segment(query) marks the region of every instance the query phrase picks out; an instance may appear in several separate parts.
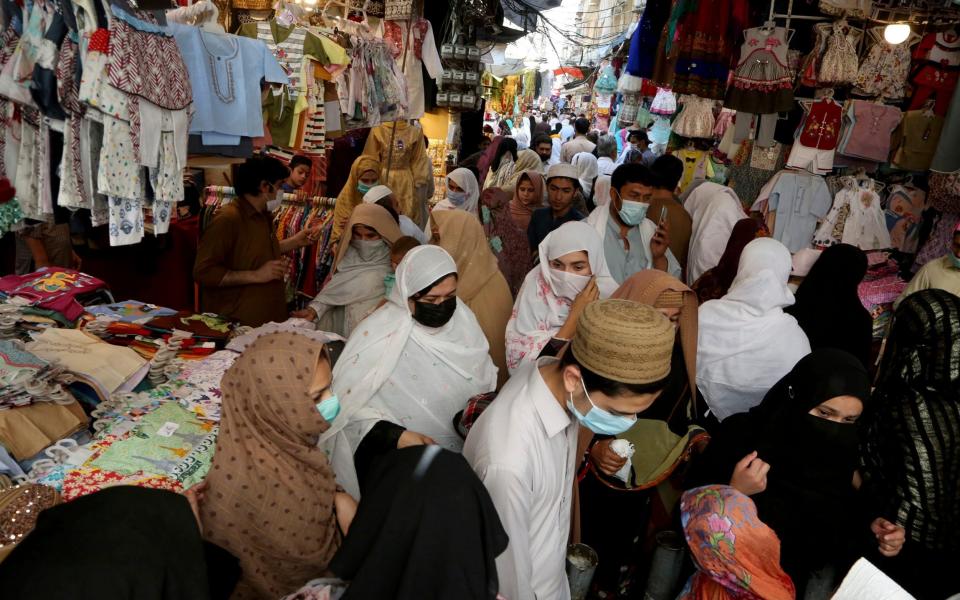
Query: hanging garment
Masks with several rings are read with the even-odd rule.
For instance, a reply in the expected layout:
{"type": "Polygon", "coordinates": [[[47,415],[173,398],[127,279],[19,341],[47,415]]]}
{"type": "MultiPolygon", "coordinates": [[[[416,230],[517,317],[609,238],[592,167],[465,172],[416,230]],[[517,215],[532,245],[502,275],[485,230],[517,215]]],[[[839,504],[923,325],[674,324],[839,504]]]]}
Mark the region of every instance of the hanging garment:
{"type": "Polygon", "coordinates": [[[715,120],[713,109],[715,100],[689,95],[684,95],[679,98],[683,106],[672,127],[674,133],[683,137],[700,138],[712,138],[714,134],[715,120]]]}
{"type": "Polygon", "coordinates": [[[943,32],[926,34],[914,50],[910,81],[914,87],[914,93],[911,99],[910,110],[922,109],[928,100],[934,100],[934,112],[940,116],[945,116],[960,77],[960,36],[953,30],[943,32]]]}
{"type": "Polygon", "coordinates": [[[726,97],[725,106],[736,111],[757,114],[768,114],[790,110],[793,102],[792,75],[787,63],[788,35],[786,28],[778,27],[770,29],[761,27],[747,30],[744,34],[745,40],[741,48],[740,58],[726,97]]]}
{"type": "Polygon", "coordinates": [[[877,41],[872,46],[866,58],[861,65],[856,78],[854,93],[881,98],[888,101],[900,101],[906,94],[905,88],[911,63],[910,48],[907,42],[895,45],[887,43],[882,37],[882,28],[874,28],[871,33],[877,41]]]}
{"type": "Polygon", "coordinates": [[[396,122],[376,126],[372,128],[362,154],[372,157],[382,165],[381,183],[390,187],[399,203],[400,212],[418,223],[422,221],[424,207],[417,205],[414,201],[414,188],[426,185],[432,176],[432,163],[426,151],[423,130],[417,125],[410,125],[404,122],[396,122]]]}
{"type": "Polygon", "coordinates": [[[673,86],[677,93],[693,94],[704,98],[723,99],[726,88],[731,60],[736,43],[749,20],[749,3],[745,0],[699,0],[699,2],[676,2],[668,26],[669,35],[665,49],[677,58],[673,86]]]}
{"type": "MultiPolygon", "coordinates": [[[[827,247],[839,243],[854,245],[863,250],[885,249],[891,247],[891,241],[879,195],[871,188],[849,183],[835,197],[832,207],[815,234],[813,242],[817,246],[827,247]],[[844,213],[845,217],[841,224],[840,218],[844,213]]],[[[870,187],[873,182],[868,180],[870,187]]]]}
{"type": "Polygon", "coordinates": [[[811,246],[818,219],[824,218],[831,208],[831,199],[825,182],[822,177],[807,173],[781,172],[767,200],[769,210],[777,212],[773,237],[782,242],[792,253],[811,246]]]}
{"type": "Polygon", "coordinates": [[[788,166],[810,170],[818,173],[825,174],[832,170],[834,156],[839,139],[842,115],[842,107],[831,99],[822,99],[805,108],[807,112],[800,131],[787,162],[788,166]]]}
{"type": "Polygon", "coordinates": [[[837,153],[847,156],[885,163],[890,153],[891,135],[901,121],[901,112],[897,107],[859,100],[851,100],[847,105],[843,113],[844,129],[841,133],[842,143],[837,153]]]}
{"type": "Polygon", "coordinates": [[[890,189],[886,201],[885,215],[887,227],[890,233],[892,247],[898,249],[907,254],[916,254],[918,246],[920,225],[922,221],[922,213],[928,206],[926,193],[918,188],[895,184],[890,189]]]}
{"type": "Polygon", "coordinates": [[[851,28],[849,33],[844,32],[846,23],[842,21],[834,23],[830,38],[827,44],[827,49],[823,56],[818,75],[818,85],[845,85],[854,83],[857,77],[858,69],[856,46],[851,36],[856,30],[851,28]]]}
{"type": "Polygon", "coordinates": [[[651,105],[650,112],[654,114],[668,116],[676,113],[676,98],[673,92],[667,88],[658,88],[655,96],[651,105]]]}
{"type": "Polygon", "coordinates": [[[915,110],[905,113],[903,120],[894,135],[895,145],[895,151],[891,161],[894,166],[905,170],[924,171],[930,168],[940,140],[944,122],[944,118],[932,112],[915,110]]]}
{"type": "Polygon", "coordinates": [[[798,80],[798,84],[802,86],[815,88],[818,86],[817,75],[820,69],[821,59],[826,49],[827,43],[831,34],[831,25],[828,23],[819,23],[814,26],[814,31],[816,36],[814,45],[810,52],[803,60],[800,66],[798,80]]]}
{"type": "Polygon", "coordinates": [[[424,84],[421,65],[425,68],[429,76],[436,81],[443,76],[443,68],[437,48],[431,23],[427,19],[419,18],[409,25],[407,21],[389,20],[383,22],[384,38],[387,42],[399,68],[402,67],[408,93],[407,119],[423,118],[425,108],[424,84]]]}

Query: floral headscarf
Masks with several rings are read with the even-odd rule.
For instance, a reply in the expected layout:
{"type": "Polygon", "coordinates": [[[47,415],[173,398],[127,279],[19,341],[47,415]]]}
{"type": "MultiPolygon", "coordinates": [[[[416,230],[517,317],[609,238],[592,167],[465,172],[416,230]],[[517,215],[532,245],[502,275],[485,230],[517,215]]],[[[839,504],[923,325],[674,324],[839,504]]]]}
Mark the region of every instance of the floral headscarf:
{"type": "Polygon", "coordinates": [[[780,542],[773,530],[759,520],[754,503],[751,499],[730,486],[715,485],[695,488],[684,493],[681,502],[681,517],[688,546],[698,569],[686,585],[678,600],[720,600],[735,599],[758,600],[795,600],[795,588],[790,578],[780,566],[780,542]]]}

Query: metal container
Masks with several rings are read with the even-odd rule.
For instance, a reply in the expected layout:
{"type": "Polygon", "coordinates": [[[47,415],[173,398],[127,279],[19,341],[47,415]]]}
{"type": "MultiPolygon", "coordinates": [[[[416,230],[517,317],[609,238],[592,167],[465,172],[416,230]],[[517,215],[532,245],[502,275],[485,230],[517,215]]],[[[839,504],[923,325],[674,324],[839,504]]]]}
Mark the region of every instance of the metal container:
{"type": "Polygon", "coordinates": [[[571,593],[571,600],[585,600],[598,564],[598,555],[592,548],[582,543],[569,545],[567,550],[566,571],[571,593]]]}
{"type": "Polygon", "coordinates": [[[656,544],[651,561],[650,570],[645,591],[644,600],[673,600],[676,596],[676,590],[682,567],[685,547],[685,541],[682,535],[673,531],[661,531],[656,536],[656,544]]]}

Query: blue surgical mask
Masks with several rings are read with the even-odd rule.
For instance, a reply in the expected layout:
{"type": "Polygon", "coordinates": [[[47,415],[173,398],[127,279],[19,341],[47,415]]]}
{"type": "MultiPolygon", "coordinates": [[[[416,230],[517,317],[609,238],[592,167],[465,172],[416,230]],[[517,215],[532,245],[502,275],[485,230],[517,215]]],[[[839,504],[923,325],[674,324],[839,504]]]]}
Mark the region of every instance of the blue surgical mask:
{"type": "Polygon", "coordinates": [[[357,186],[357,190],[362,194],[366,194],[371,188],[378,184],[367,184],[362,182],[358,182],[357,186]]]}
{"type": "Polygon", "coordinates": [[[622,202],[622,206],[618,213],[624,224],[630,226],[636,226],[642,223],[646,215],[649,205],[648,203],[638,202],[621,198],[622,202]]]}
{"type": "Polygon", "coordinates": [[[580,381],[591,408],[586,415],[582,415],[578,412],[573,403],[573,395],[571,391],[567,404],[568,408],[581,424],[597,434],[610,435],[617,435],[631,428],[636,423],[636,416],[630,417],[615,415],[597,407],[592,401],[581,377],[580,381]]]}
{"type": "Polygon", "coordinates": [[[340,403],[337,395],[333,395],[328,398],[316,404],[316,408],[324,419],[329,423],[333,421],[338,415],[340,411],[340,403]]]}
{"type": "Polygon", "coordinates": [[[447,199],[455,206],[462,206],[465,202],[468,194],[464,191],[452,191],[448,190],[446,196],[447,199]]]}

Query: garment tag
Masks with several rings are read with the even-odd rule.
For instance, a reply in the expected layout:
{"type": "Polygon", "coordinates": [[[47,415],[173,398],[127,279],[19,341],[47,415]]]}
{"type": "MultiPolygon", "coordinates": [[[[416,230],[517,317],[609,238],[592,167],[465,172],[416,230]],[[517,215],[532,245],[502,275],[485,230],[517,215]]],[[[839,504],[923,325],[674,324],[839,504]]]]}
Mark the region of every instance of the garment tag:
{"type": "Polygon", "coordinates": [[[157,430],[157,435],[164,437],[171,437],[175,431],[179,428],[179,424],[172,422],[167,422],[157,430]]]}

